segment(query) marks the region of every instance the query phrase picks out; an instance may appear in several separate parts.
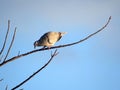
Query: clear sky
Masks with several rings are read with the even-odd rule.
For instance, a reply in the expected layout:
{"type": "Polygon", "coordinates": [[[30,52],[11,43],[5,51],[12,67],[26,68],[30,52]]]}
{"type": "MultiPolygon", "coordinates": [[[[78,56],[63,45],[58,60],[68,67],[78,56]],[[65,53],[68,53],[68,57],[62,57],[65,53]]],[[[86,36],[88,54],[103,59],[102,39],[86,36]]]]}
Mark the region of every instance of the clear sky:
{"type": "MultiPolygon", "coordinates": [[[[0,0],[0,45],[3,46],[3,39],[5,35],[7,28],[7,22],[9,18],[11,21],[11,25],[10,32],[6,48],[8,48],[15,27],[17,27],[17,32],[14,44],[8,58],[10,58],[18,54],[18,52],[23,53],[34,50],[33,44],[35,40],[39,39],[41,35],[42,35],[46,32],[51,31],[64,31],[68,33],[57,43],[55,45],[67,44],[72,42],[77,41],[94,32],[101,28],[107,21],[109,16],[112,16],[112,19],[110,23],[104,30],[88,40],[77,45],[69,47],[63,48],[58,49],[59,53],[47,67],[28,82],[16,90],[22,89],[27,90],[120,90],[120,0],[0,0]]],[[[42,52],[38,52],[25,57],[23,57],[4,66],[0,67],[0,80],[1,78],[5,79],[0,83],[0,90],[5,90],[7,84],[9,90],[18,84],[25,79],[30,75],[41,67],[49,60],[50,56],[52,50],[42,52]]],[[[4,56],[7,49],[6,49],[3,54],[4,56]]],[[[36,49],[41,48],[40,46],[36,49]]]]}

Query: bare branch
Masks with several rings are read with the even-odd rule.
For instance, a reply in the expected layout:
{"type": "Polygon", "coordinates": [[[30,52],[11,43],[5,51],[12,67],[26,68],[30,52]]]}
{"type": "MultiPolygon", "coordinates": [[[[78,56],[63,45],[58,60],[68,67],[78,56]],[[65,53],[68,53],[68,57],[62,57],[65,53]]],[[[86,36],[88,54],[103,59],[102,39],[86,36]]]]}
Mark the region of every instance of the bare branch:
{"type": "Polygon", "coordinates": [[[26,79],[22,82],[10,90],[14,90],[18,88],[24,84],[32,78],[42,70],[51,62],[54,57],[58,54],[57,50],[57,48],[51,56],[50,60],[43,66],[34,73],[31,75],[26,79]]]}
{"type": "Polygon", "coordinates": [[[5,90],[8,90],[8,85],[7,85],[5,90]]]}
{"type": "Polygon", "coordinates": [[[2,79],[0,79],[0,82],[4,80],[2,79]]]}
{"type": "Polygon", "coordinates": [[[31,51],[27,52],[28,53],[21,54],[17,56],[15,56],[11,58],[0,64],[0,66],[2,66],[6,64],[7,64],[7,63],[22,57],[25,56],[26,56],[33,53],[40,51],[48,50],[53,49],[65,47],[70,46],[81,43],[82,42],[88,39],[101,31],[106,27],[107,27],[107,26],[109,23],[111,19],[111,16],[110,16],[106,24],[100,29],[95,32],[80,40],[79,41],[68,44],[56,46],[49,48],[43,48],[31,51]]]}
{"type": "Polygon", "coordinates": [[[0,57],[0,63],[2,61],[3,55],[0,57]]]}
{"type": "Polygon", "coordinates": [[[3,46],[0,52],[0,56],[1,55],[5,47],[8,35],[10,28],[10,20],[8,20],[8,27],[7,31],[4,42],[3,46]]]}
{"type": "Polygon", "coordinates": [[[14,32],[11,43],[8,50],[6,55],[3,61],[4,63],[10,51],[13,44],[16,33],[16,27],[14,31],[14,32]]]}
{"type": "Polygon", "coordinates": [[[20,55],[20,51],[18,51],[18,57],[20,55]]]}

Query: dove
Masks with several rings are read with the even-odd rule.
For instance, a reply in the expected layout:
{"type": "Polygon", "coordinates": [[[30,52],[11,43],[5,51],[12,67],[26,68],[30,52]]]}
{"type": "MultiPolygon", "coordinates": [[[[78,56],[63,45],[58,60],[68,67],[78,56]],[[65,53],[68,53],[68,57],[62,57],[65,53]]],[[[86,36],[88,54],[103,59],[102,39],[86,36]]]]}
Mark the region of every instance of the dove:
{"type": "Polygon", "coordinates": [[[39,46],[43,46],[44,48],[47,47],[49,48],[53,46],[56,42],[60,40],[63,35],[67,33],[65,32],[55,32],[51,31],[49,32],[48,32],[41,36],[40,39],[34,42],[34,48],[38,47],[39,46]]]}

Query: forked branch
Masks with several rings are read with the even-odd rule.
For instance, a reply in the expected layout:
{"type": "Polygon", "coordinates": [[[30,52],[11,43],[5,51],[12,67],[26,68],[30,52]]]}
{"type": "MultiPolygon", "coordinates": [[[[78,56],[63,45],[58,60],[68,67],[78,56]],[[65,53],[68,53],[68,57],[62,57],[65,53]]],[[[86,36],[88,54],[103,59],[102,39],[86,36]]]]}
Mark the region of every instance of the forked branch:
{"type": "Polygon", "coordinates": [[[16,32],[16,27],[14,31],[14,32],[11,43],[9,47],[6,55],[3,61],[4,63],[6,61],[6,57],[7,58],[12,46],[15,38],[16,32]]]}
{"type": "Polygon", "coordinates": [[[10,90],[14,90],[18,88],[24,84],[32,78],[42,70],[51,62],[54,57],[58,54],[57,49],[56,49],[52,55],[51,53],[51,57],[49,61],[43,66],[31,75],[26,79],[19,84],[10,90]]]}
{"type": "Polygon", "coordinates": [[[44,48],[31,51],[30,51],[26,53],[15,56],[11,58],[0,64],[0,66],[2,66],[10,62],[15,60],[24,56],[26,56],[33,53],[40,51],[48,50],[53,49],[65,47],[70,46],[81,43],[82,42],[89,39],[91,37],[103,30],[105,29],[105,26],[106,28],[109,23],[111,19],[111,16],[110,16],[106,24],[101,28],[95,32],[80,40],[79,41],[68,44],[56,46],[49,48],[44,48]]]}

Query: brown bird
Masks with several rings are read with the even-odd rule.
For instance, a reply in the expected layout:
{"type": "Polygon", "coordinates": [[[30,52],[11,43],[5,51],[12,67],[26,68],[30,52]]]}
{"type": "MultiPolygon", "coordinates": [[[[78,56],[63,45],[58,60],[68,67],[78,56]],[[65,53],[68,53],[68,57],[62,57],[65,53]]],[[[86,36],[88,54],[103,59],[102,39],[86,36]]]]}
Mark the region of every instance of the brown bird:
{"type": "Polygon", "coordinates": [[[53,46],[56,42],[60,40],[63,35],[67,33],[65,32],[51,32],[53,31],[45,33],[43,36],[42,35],[40,39],[34,42],[34,48],[36,48],[36,46],[44,46],[44,48],[47,47],[49,48],[53,46]]]}

